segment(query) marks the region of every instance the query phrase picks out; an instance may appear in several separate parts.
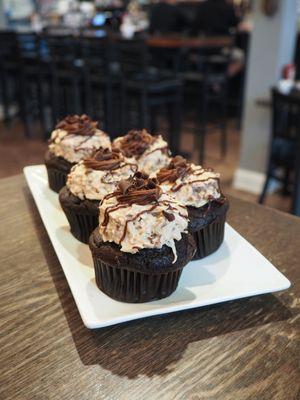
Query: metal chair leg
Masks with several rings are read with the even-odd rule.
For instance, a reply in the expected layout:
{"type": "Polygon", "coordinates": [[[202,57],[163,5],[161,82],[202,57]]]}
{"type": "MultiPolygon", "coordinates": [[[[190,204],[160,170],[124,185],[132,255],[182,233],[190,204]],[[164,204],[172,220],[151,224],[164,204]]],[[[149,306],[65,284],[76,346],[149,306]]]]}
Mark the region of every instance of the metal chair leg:
{"type": "MultiPolygon", "coordinates": [[[[295,171],[294,176],[295,182],[294,180],[293,196],[292,209],[292,213],[295,215],[300,216],[300,157],[298,152],[297,151],[295,158],[295,171]]],[[[298,151],[300,148],[300,136],[298,132],[297,143],[296,147],[298,151]]]]}

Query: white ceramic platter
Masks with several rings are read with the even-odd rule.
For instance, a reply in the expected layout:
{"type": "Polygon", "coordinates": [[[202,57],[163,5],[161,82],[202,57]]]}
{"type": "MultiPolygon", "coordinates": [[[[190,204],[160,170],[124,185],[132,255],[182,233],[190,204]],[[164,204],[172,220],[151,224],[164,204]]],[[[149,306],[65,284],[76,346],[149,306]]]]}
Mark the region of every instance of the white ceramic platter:
{"type": "Polygon", "coordinates": [[[103,327],[136,319],[199,307],[261,294],[287,289],[290,285],[289,280],[284,276],[246,240],[227,224],[225,231],[225,241],[217,252],[203,260],[190,262],[184,269],[177,290],[168,298],[152,302],[140,304],[127,304],[113,300],[99,290],[96,286],[92,259],[88,246],[83,244],[74,238],[69,231],[68,223],[58,201],[58,195],[48,188],[48,184],[46,170],[44,165],[37,165],[24,168],[24,173],[36,204],[51,241],[62,267],[83,321],[86,327],[91,329],[103,327]]]}

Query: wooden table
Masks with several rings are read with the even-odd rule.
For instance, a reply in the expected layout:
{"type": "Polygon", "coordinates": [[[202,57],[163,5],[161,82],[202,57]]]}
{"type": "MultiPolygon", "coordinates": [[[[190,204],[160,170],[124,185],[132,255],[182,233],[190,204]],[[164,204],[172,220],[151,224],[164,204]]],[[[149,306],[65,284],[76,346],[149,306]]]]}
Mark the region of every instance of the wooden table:
{"type": "Polygon", "coordinates": [[[230,36],[222,36],[220,37],[216,36],[208,37],[194,37],[172,36],[149,36],[146,41],[148,46],[158,48],[188,48],[193,49],[221,47],[225,47],[232,46],[233,42],[233,38],[230,36]]]}
{"type": "Polygon", "coordinates": [[[300,219],[260,206],[231,198],[229,222],[279,268],[294,284],[292,288],[286,291],[173,314],[136,321],[95,331],[88,330],[83,325],[65,278],[23,177],[20,175],[0,180],[0,244],[1,286],[0,399],[40,400],[49,399],[91,400],[95,399],[126,400],[157,399],[198,400],[202,399],[221,400],[255,399],[260,400],[297,400],[300,394],[299,363],[300,348],[299,343],[299,301],[300,219]]]}

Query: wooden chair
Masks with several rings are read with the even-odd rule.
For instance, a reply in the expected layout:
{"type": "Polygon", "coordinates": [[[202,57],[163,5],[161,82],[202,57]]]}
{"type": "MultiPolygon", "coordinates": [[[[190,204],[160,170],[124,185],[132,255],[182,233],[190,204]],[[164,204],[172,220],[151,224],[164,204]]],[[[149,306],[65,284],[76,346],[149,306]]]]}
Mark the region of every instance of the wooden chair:
{"type": "Polygon", "coordinates": [[[30,136],[31,130],[30,121],[38,115],[45,137],[47,136],[47,130],[45,116],[45,108],[46,104],[44,91],[45,91],[46,78],[44,72],[44,60],[41,47],[41,36],[33,32],[27,32],[25,33],[18,33],[17,37],[20,59],[20,99],[21,115],[25,130],[25,135],[30,136]]]}
{"type": "Polygon", "coordinates": [[[213,110],[218,109],[217,124],[220,130],[220,150],[222,157],[225,157],[227,150],[227,106],[228,77],[227,72],[230,59],[230,47],[225,49],[219,46],[214,46],[191,51],[189,57],[193,60],[191,69],[187,68],[187,70],[181,74],[185,84],[197,98],[197,107],[199,118],[199,130],[196,134],[196,144],[199,151],[199,162],[203,163],[205,156],[205,148],[206,136],[208,132],[208,123],[213,110]]]}
{"type": "Polygon", "coordinates": [[[79,42],[76,37],[64,33],[60,34],[52,34],[47,33],[45,36],[46,43],[49,50],[50,60],[51,84],[52,110],[54,122],[55,121],[67,114],[78,114],[83,112],[82,78],[83,70],[82,61],[80,58],[79,42]]]}
{"type": "Polygon", "coordinates": [[[4,120],[7,124],[11,119],[10,112],[10,108],[11,104],[19,100],[18,96],[19,92],[19,67],[20,61],[17,38],[16,33],[12,31],[0,31],[0,82],[1,98],[3,106],[4,120]]]}
{"type": "Polygon", "coordinates": [[[121,70],[122,117],[124,133],[131,127],[129,119],[132,107],[131,102],[133,99],[137,100],[138,106],[138,128],[147,128],[151,131],[155,131],[156,117],[162,107],[166,107],[168,111],[169,121],[169,139],[170,147],[174,154],[179,152],[179,145],[181,126],[182,96],[182,81],[175,76],[163,74],[152,65],[151,55],[147,46],[143,40],[120,40],[118,43],[118,57],[121,70]]]}
{"type": "Polygon", "coordinates": [[[263,203],[265,199],[271,179],[275,179],[283,184],[285,194],[286,193],[292,192],[293,202],[292,209],[292,213],[300,216],[300,93],[295,92],[291,94],[287,95],[281,93],[276,89],[272,89],[272,115],[271,138],[269,152],[269,156],[265,183],[261,194],[259,198],[259,203],[263,203]]]}
{"type": "Polygon", "coordinates": [[[112,135],[117,131],[119,126],[118,121],[121,112],[118,112],[119,106],[118,98],[119,78],[113,71],[112,64],[112,53],[111,42],[105,37],[101,38],[93,37],[86,37],[82,36],[80,39],[80,48],[81,58],[83,62],[83,79],[85,107],[87,113],[94,118],[103,120],[104,124],[104,129],[112,135]],[[100,108],[98,105],[100,98],[100,108]],[[102,107],[102,114],[100,111],[102,107]]]}

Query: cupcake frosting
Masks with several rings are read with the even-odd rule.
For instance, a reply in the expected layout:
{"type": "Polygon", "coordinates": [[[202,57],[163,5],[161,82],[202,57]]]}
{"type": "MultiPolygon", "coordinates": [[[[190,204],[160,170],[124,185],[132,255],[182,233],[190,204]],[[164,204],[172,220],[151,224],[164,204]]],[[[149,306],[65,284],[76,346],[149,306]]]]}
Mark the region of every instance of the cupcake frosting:
{"type": "Polygon", "coordinates": [[[57,124],[54,131],[52,132],[49,144],[49,150],[57,156],[62,157],[72,163],[76,163],[94,153],[99,147],[110,148],[111,146],[110,140],[107,134],[97,128],[97,122],[91,120],[87,115],[84,114],[80,116],[76,115],[68,116],[57,124]]]}
{"type": "Polygon", "coordinates": [[[99,230],[104,242],[109,241],[121,246],[121,251],[131,253],[135,253],[142,249],[151,248],[160,248],[164,245],[169,246],[174,252],[174,263],[177,258],[175,240],[180,240],[183,232],[186,232],[188,224],[188,213],[186,207],[163,192],[154,179],[148,179],[148,176],[138,172],[131,178],[125,181],[121,181],[118,186],[118,190],[104,198],[100,206],[99,223],[99,230]]]}
{"type": "Polygon", "coordinates": [[[138,167],[132,160],[128,160],[117,148],[113,150],[100,148],[92,157],[81,161],[72,167],[70,174],[68,176],[66,185],[73,194],[81,199],[100,200],[106,195],[116,190],[117,186],[120,181],[128,178],[136,172],[138,167]]]}
{"type": "Polygon", "coordinates": [[[139,170],[149,175],[168,165],[170,161],[168,145],[166,141],[164,141],[161,135],[153,136],[151,135],[145,130],[132,130],[127,135],[115,139],[113,143],[113,147],[121,149],[125,156],[135,158],[139,166],[139,170]]]}
{"type": "Polygon", "coordinates": [[[180,156],[176,156],[171,161],[168,167],[160,170],[157,174],[157,179],[163,191],[167,193],[177,200],[182,202],[185,206],[201,207],[213,199],[218,199],[221,195],[219,184],[219,180],[220,174],[210,169],[205,169],[202,167],[188,162],[180,156]]]}

